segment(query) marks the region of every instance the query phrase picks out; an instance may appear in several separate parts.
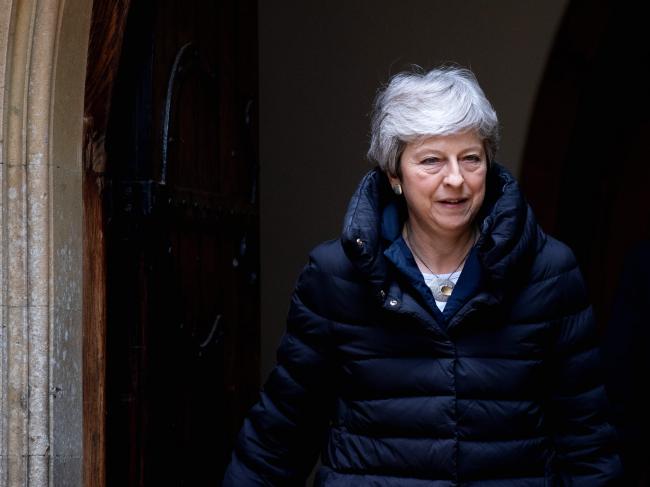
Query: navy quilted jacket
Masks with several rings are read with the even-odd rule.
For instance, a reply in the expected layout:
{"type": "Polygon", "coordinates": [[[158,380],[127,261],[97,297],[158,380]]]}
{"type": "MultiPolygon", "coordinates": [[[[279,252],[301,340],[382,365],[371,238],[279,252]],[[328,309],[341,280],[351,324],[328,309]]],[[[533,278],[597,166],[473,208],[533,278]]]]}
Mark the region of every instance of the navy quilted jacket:
{"type": "Polygon", "coordinates": [[[479,217],[481,234],[474,250],[475,275],[456,286],[462,298],[448,304],[444,315],[439,312],[399,234],[400,219],[385,175],[376,169],[365,175],[349,205],[341,238],[316,247],[300,277],[291,302],[286,331],[278,352],[278,362],[244,424],[225,478],[224,486],[302,486],[320,453],[322,461],[315,486],[485,487],[494,486],[576,486],[593,487],[617,485],[621,463],[612,448],[614,432],[605,419],[606,400],[599,371],[599,354],[591,309],[574,255],[566,246],[541,231],[510,173],[496,164],[490,169],[485,205],[479,217]]]}

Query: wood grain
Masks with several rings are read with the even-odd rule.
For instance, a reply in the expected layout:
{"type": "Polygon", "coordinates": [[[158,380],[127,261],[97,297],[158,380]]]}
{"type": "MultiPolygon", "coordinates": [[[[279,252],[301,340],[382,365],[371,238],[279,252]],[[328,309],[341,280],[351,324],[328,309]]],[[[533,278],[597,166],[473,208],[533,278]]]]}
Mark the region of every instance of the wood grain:
{"type": "Polygon", "coordinates": [[[105,431],[106,403],[105,399],[106,343],[106,278],[103,199],[105,165],[106,157],[104,143],[113,86],[119,64],[122,43],[130,0],[94,0],[93,7],[88,56],[84,105],[83,198],[84,205],[83,226],[83,380],[83,421],[84,439],[83,484],[87,487],[102,487],[106,486],[105,431]]]}

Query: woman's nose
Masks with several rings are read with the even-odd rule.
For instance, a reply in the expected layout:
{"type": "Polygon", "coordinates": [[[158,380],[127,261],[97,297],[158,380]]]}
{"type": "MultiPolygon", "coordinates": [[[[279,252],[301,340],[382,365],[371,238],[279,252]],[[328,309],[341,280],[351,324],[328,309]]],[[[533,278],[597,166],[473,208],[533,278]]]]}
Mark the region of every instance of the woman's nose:
{"type": "Polygon", "coordinates": [[[447,165],[448,171],[444,179],[445,184],[452,186],[460,186],[464,181],[464,179],[461,172],[460,167],[457,161],[452,161],[447,165]]]}

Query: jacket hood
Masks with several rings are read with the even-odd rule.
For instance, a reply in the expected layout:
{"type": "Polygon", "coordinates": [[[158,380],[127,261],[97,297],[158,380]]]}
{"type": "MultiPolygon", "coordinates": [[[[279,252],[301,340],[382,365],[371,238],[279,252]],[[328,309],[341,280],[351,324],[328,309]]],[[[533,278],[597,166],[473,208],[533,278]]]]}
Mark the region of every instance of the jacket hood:
{"type": "MultiPolygon", "coordinates": [[[[485,201],[478,215],[480,234],[477,244],[477,251],[488,285],[499,299],[509,289],[515,287],[529,268],[536,253],[544,242],[545,237],[538,226],[531,209],[524,199],[517,182],[510,172],[500,165],[493,162],[487,176],[485,201]]],[[[341,240],[345,253],[352,263],[376,288],[381,289],[388,279],[388,262],[384,255],[385,241],[382,237],[382,221],[386,208],[400,201],[393,193],[387,177],[378,167],[364,175],[352,197],[345,215],[341,240]]]]}

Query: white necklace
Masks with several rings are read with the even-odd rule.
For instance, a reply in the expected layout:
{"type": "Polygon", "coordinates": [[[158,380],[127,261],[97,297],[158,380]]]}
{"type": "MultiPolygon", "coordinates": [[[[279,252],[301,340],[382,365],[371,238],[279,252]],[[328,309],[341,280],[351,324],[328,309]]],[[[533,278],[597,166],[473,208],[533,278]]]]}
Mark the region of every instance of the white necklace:
{"type": "MultiPolygon", "coordinates": [[[[447,302],[452,293],[455,286],[453,279],[454,274],[459,271],[459,270],[471,252],[472,245],[464,257],[453,272],[446,277],[442,278],[437,274],[433,272],[423,259],[419,257],[415,251],[409,237],[410,233],[408,223],[405,226],[405,232],[406,242],[414,257],[428,269],[434,277],[433,283],[430,287],[436,301],[441,302],[447,302]]],[[[473,241],[476,242],[476,236],[473,241]]]]}

